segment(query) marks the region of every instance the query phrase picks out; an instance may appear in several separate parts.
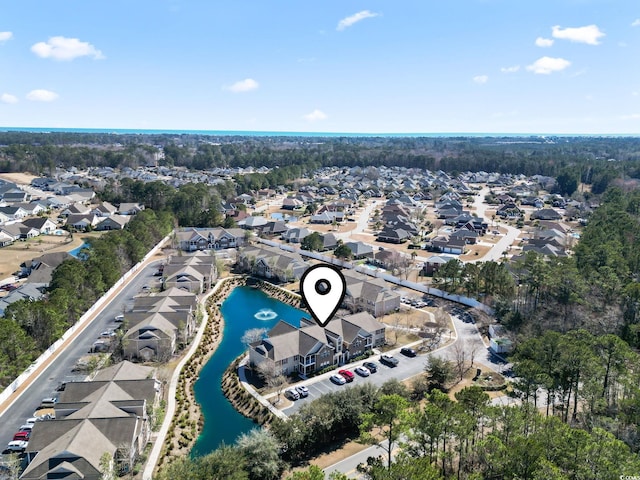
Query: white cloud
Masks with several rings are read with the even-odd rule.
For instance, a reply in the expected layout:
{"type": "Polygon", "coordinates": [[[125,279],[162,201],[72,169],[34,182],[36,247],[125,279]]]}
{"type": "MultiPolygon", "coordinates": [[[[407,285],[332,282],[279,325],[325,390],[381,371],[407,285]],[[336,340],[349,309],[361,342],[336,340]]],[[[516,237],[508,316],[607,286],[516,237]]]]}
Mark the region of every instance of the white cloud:
{"type": "Polygon", "coordinates": [[[315,109],[314,111],[310,113],[303,116],[304,119],[310,122],[312,122],[324,120],[328,118],[328,116],[323,112],[321,110],[315,109]]]}
{"type": "Polygon", "coordinates": [[[91,44],[87,42],[83,42],[76,38],[68,38],[61,36],[50,37],[47,42],[38,42],[31,47],[31,51],[38,56],[42,58],[51,58],[55,60],[70,61],[78,57],[89,56],[96,60],[105,58],[101,51],[97,49],[91,44]]]}
{"type": "Polygon", "coordinates": [[[571,62],[562,58],[555,58],[544,56],[535,61],[532,65],[528,65],[526,69],[536,74],[549,74],[553,72],[563,70],[571,65],[571,62]]]}
{"type": "Polygon", "coordinates": [[[340,20],[336,28],[339,32],[353,25],[358,22],[368,18],[372,18],[380,15],[378,13],[374,13],[368,10],[364,10],[355,14],[340,20]]]}
{"type": "Polygon", "coordinates": [[[595,25],[590,25],[581,27],[569,28],[564,28],[564,29],[557,25],[552,27],[552,35],[554,38],[570,40],[572,42],[579,43],[583,43],[591,45],[596,45],[600,44],[599,39],[605,36],[605,34],[599,30],[598,26],[594,24],[595,25]]]}
{"type": "Polygon", "coordinates": [[[0,43],[2,43],[12,38],[13,37],[13,33],[9,31],[3,31],[5,32],[0,32],[0,43]]]}
{"type": "Polygon", "coordinates": [[[640,18],[639,18],[635,20],[631,23],[632,28],[633,27],[635,27],[640,26],[640,18]]]}
{"type": "Polygon", "coordinates": [[[8,104],[14,104],[18,102],[18,98],[15,96],[7,93],[3,93],[0,97],[0,102],[8,104]]]}
{"type": "Polygon", "coordinates": [[[636,114],[624,115],[621,118],[621,119],[626,120],[636,120],[640,119],[640,113],[634,113],[636,114]]]}
{"type": "Polygon", "coordinates": [[[520,67],[519,65],[513,65],[515,66],[503,67],[499,70],[503,73],[514,73],[518,71],[519,71],[520,67]]]}
{"type": "Polygon", "coordinates": [[[550,47],[554,44],[554,40],[542,37],[538,37],[535,41],[535,45],[539,47],[544,47],[542,48],[550,47]]]}
{"type": "Polygon", "coordinates": [[[50,102],[56,100],[59,96],[58,94],[52,91],[41,89],[31,90],[27,95],[26,98],[31,101],[50,102]]]}
{"type": "Polygon", "coordinates": [[[473,77],[473,81],[478,84],[484,84],[488,82],[489,78],[487,75],[479,75],[473,77]]]}
{"type": "Polygon", "coordinates": [[[242,80],[238,81],[231,85],[223,88],[230,91],[234,93],[241,93],[250,91],[255,90],[259,87],[259,83],[253,79],[249,78],[242,80]]]}

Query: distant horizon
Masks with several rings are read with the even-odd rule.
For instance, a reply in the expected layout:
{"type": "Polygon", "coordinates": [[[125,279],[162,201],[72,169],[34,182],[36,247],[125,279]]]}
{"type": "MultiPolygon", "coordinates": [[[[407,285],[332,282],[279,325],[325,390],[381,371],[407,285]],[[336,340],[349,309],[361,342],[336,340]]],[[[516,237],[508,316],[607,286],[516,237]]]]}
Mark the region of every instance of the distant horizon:
{"type": "Polygon", "coordinates": [[[640,133],[554,133],[548,132],[544,133],[530,132],[330,132],[316,131],[238,130],[174,129],[147,129],[95,127],[10,127],[0,126],[0,132],[51,133],[97,133],[119,135],[137,135],[144,134],[167,135],[175,134],[182,135],[226,136],[287,137],[350,137],[354,138],[363,137],[410,137],[417,138],[421,137],[440,138],[464,137],[475,138],[490,137],[494,138],[563,137],[600,137],[631,138],[640,137],[640,133]]]}
{"type": "Polygon", "coordinates": [[[640,11],[635,2],[624,0],[611,9],[607,0],[539,0],[533,9],[521,2],[474,0],[443,2],[370,0],[367,4],[340,1],[271,3],[255,0],[239,2],[184,1],[86,2],[5,2],[0,30],[0,63],[3,73],[0,88],[0,125],[85,126],[109,125],[125,130],[261,132],[315,136],[443,136],[520,135],[593,136],[640,136],[640,86],[637,53],[640,49],[640,11]]]}

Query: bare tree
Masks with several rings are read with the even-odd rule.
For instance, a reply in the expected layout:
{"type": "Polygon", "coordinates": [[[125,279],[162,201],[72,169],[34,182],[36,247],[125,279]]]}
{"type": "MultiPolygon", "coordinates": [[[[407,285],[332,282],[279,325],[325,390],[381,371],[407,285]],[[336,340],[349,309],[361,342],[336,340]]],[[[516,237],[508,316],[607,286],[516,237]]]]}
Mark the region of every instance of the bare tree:
{"type": "Polygon", "coordinates": [[[454,356],[454,361],[455,371],[460,382],[463,378],[466,371],[465,365],[466,361],[466,353],[465,348],[464,341],[460,340],[455,343],[453,348],[454,356]]]}
{"type": "Polygon", "coordinates": [[[276,364],[272,361],[267,360],[260,363],[257,367],[258,372],[268,389],[275,390],[277,394],[277,398],[275,403],[279,403],[281,394],[284,386],[286,383],[286,378],[283,373],[282,368],[275,365],[276,364]]]}
{"type": "Polygon", "coordinates": [[[241,336],[241,341],[244,346],[248,350],[251,344],[258,341],[262,340],[265,336],[267,332],[267,328],[254,328],[252,329],[246,330],[242,337],[241,336]]]}

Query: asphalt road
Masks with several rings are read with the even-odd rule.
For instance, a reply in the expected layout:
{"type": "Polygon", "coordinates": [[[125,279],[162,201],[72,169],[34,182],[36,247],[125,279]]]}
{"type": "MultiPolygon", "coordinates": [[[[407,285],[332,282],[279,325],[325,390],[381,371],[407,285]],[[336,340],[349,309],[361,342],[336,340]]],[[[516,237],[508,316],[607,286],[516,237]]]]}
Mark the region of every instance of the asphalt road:
{"type": "Polygon", "coordinates": [[[40,406],[40,401],[44,398],[57,396],[56,388],[61,382],[80,381],[86,379],[84,374],[72,372],[72,368],[81,357],[87,355],[93,343],[99,336],[101,332],[109,328],[116,328],[117,324],[114,320],[115,316],[122,313],[123,309],[128,310],[133,306],[134,296],[139,293],[144,285],[157,286],[160,277],[154,277],[159,261],[156,261],[138,271],[136,275],[132,277],[124,288],[112,301],[104,306],[102,310],[86,328],[82,331],[70,345],[53,360],[44,372],[28,386],[27,390],[0,416],[0,447],[12,440],[14,434],[27,418],[32,417],[34,412],[40,406]]]}

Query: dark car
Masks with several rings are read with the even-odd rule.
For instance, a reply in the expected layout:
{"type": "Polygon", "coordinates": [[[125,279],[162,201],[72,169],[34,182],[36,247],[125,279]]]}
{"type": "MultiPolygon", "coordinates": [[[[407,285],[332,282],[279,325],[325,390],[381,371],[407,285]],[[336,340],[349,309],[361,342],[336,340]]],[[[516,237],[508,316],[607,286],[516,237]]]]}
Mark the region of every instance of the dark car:
{"type": "Polygon", "coordinates": [[[377,369],[377,364],[374,362],[368,361],[363,363],[363,366],[367,368],[371,373],[376,373],[377,369]]]}
{"type": "Polygon", "coordinates": [[[407,347],[403,347],[402,349],[401,347],[400,353],[408,357],[414,357],[418,354],[417,353],[414,349],[407,347]]]}
{"type": "Polygon", "coordinates": [[[388,355],[385,354],[380,357],[380,362],[390,367],[394,367],[398,365],[399,361],[395,357],[388,355]]]}

